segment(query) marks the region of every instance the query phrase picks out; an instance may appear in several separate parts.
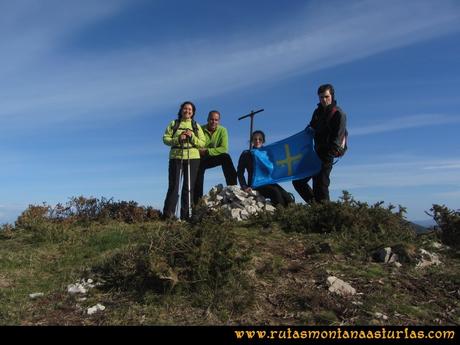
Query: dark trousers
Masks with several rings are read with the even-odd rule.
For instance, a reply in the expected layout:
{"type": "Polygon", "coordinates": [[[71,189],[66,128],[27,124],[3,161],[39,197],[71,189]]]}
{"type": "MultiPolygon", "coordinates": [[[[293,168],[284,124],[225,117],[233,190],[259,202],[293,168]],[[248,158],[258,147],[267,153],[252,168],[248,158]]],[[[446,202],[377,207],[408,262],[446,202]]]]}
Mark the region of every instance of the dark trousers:
{"type": "MultiPolygon", "coordinates": [[[[170,159],[168,173],[169,177],[168,184],[168,190],[164,204],[163,213],[165,217],[174,218],[179,195],[179,182],[181,167],[181,159],[170,159]]],[[[187,219],[189,210],[188,193],[188,159],[182,159],[182,174],[183,178],[181,196],[180,219],[187,219]]],[[[194,188],[200,161],[199,159],[190,159],[190,198],[193,203],[193,198],[194,188]]]]}
{"type": "Polygon", "coordinates": [[[198,175],[196,181],[194,197],[194,203],[197,203],[203,195],[204,178],[205,170],[219,166],[222,166],[223,173],[225,177],[226,183],[228,185],[237,185],[237,173],[234,166],[231,158],[229,154],[224,153],[216,156],[207,156],[202,158],[200,162],[200,166],[198,171],[198,175]]]}
{"type": "Polygon", "coordinates": [[[280,205],[286,207],[289,203],[294,202],[290,194],[280,186],[277,184],[271,184],[255,188],[258,192],[262,194],[265,198],[269,198],[274,206],[280,205]]]}
{"type": "Polygon", "coordinates": [[[294,180],[292,183],[295,189],[305,202],[310,203],[313,199],[317,202],[326,201],[330,200],[329,192],[330,178],[330,174],[332,170],[333,162],[332,160],[322,161],[322,167],[320,172],[316,175],[312,177],[307,177],[303,179],[298,180],[294,180]],[[309,180],[313,178],[313,190],[308,184],[309,180]]]}

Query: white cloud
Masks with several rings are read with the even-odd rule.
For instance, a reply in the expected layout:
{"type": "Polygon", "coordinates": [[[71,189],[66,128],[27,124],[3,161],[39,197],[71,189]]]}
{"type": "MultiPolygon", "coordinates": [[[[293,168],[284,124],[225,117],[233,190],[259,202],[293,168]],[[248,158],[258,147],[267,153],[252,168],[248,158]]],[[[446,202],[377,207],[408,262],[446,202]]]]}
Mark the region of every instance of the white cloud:
{"type": "Polygon", "coordinates": [[[427,166],[423,168],[426,170],[437,170],[456,169],[460,169],[460,162],[454,162],[452,163],[442,163],[438,165],[432,166],[427,166]]]}
{"type": "MultiPolygon", "coordinates": [[[[4,120],[37,123],[77,117],[98,118],[109,116],[126,116],[149,109],[158,109],[185,98],[199,99],[237,88],[283,78],[293,74],[306,73],[354,60],[457,30],[460,12],[455,1],[432,2],[419,0],[409,5],[396,1],[379,2],[373,1],[337,2],[330,4],[307,6],[302,14],[296,13],[295,20],[276,27],[267,27],[266,31],[236,33],[231,41],[211,36],[206,40],[191,37],[173,44],[153,45],[134,50],[95,54],[85,58],[81,56],[73,57],[58,53],[64,43],[74,33],[87,27],[89,23],[104,19],[120,11],[124,2],[84,2],[70,7],[60,6],[58,1],[50,1],[47,5],[24,8],[3,4],[1,8],[14,7],[13,18],[2,23],[2,57],[6,62],[0,68],[0,81],[2,90],[0,115],[4,120]],[[27,25],[22,25],[24,17],[28,18],[27,25]]],[[[383,131],[385,127],[372,127],[366,131],[383,131]]],[[[1,19],[8,18],[4,10],[1,19]]]]}
{"type": "Polygon", "coordinates": [[[454,190],[449,192],[437,193],[435,195],[440,198],[447,199],[452,199],[453,201],[457,201],[457,209],[458,207],[458,200],[460,200],[460,189],[456,190],[454,190]]]}
{"type": "MultiPolygon", "coordinates": [[[[365,135],[400,130],[410,128],[443,125],[447,124],[460,123],[460,116],[450,116],[442,114],[421,114],[419,115],[415,115],[403,116],[393,119],[386,120],[379,123],[366,126],[350,128],[350,131],[354,136],[359,135],[365,135]]],[[[383,115],[382,118],[386,118],[383,115]]]]}
{"type": "Polygon", "coordinates": [[[371,188],[396,188],[417,187],[438,186],[438,188],[454,186],[460,184],[460,174],[452,171],[451,167],[460,165],[460,161],[456,160],[437,159],[423,160],[411,160],[407,159],[405,162],[397,161],[387,161],[384,163],[345,165],[345,164],[333,170],[333,182],[332,187],[336,190],[348,189],[371,188]],[[441,167],[434,172],[426,167],[441,167]]]}

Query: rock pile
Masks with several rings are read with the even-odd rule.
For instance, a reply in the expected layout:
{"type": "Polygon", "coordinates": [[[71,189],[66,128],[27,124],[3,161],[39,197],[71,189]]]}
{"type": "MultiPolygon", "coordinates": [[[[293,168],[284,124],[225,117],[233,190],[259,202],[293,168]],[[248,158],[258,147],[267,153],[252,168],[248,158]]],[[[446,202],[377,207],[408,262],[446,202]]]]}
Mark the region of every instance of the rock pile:
{"type": "MultiPolygon", "coordinates": [[[[408,262],[416,262],[416,268],[424,268],[433,265],[438,265],[442,264],[438,254],[429,252],[426,250],[421,248],[417,251],[414,250],[413,253],[403,248],[397,248],[388,247],[384,248],[380,248],[372,254],[372,257],[375,262],[379,262],[387,264],[393,264],[398,267],[401,267],[399,260],[403,259],[403,261],[408,262]]],[[[433,247],[438,246],[440,249],[439,244],[434,244],[433,247]]]]}
{"type": "Polygon", "coordinates": [[[234,219],[240,221],[248,219],[250,215],[254,215],[260,212],[274,212],[275,208],[271,203],[264,198],[261,194],[254,190],[249,193],[247,193],[238,186],[230,186],[224,187],[221,183],[211,189],[209,193],[203,197],[203,199],[208,208],[216,210],[219,209],[224,209],[227,213],[230,216],[234,219]]]}

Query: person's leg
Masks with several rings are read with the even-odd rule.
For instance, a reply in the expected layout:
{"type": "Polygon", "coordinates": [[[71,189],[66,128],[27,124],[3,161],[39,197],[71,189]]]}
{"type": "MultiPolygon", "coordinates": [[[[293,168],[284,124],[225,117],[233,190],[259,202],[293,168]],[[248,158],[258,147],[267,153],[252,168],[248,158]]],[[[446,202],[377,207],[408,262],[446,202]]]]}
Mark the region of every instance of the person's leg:
{"type": "Polygon", "coordinates": [[[181,161],[177,159],[170,159],[168,169],[168,189],[165,200],[164,205],[163,212],[163,216],[167,218],[171,218],[175,216],[175,210],[178,200],[178,196],[180,173],[180,165],[181,161]]]}
{"type": "Polygon", "coordinates": [[[330,175],[332,168],[333,164],[332,160],[321,163],[323,164],[320,173],[313,178],[313,190],[316,202],[326,201],[330,201],[329,189],[330,181],[330,175]]]}
{"type": "Polygon", "coordinates": [[[294,201],[290,193],[289,193],[283,188],[280,185],[276,184],[278,190],[281,197],[282,203],[283,206],[287,208],[288,204],[295,202],[294,201]]]}
{"type": "MultiPolygon", "coordinates": [[[[184,160],[184,166],[183,168],[185,172],[184,177],[184,181],[182,190],[181,205],[181,219],[189,219],[189,202],[188,179],[188,173],[187,160],[184,160]]],[[[200,159],[190,159],[190,196],[193,207],[193,198],[195,185],[199,167],[200,165],[200,159]]]]}
{"type": "Polygon", "coordinates": [[[196,185],[195,186],[194,201],[195,205],[203,195],[204,177],[206,169],[207,170],[221,165],[226,182],[227,185],[237,185],[237,173],[234,166],[230,155],[226,154],[222,154],[217,156],[207,156],[201,159],[200,163],[200,167],[198,173],[196,185]]]}
{"type": "Polygon", "coordinates": [[[309,180],[310,181],[311,177],[305,177],[307,178],[292,181],[292,183],[294,187],[297,192],[306,203],[310,203],[313,199],[314,198],[314,194],[312,189],[308,184],[309,180]]]}
{"type": "Polygon", "coordinates": [[[227,186],[232,185],[237,185],[237,173],[233,163],[230,155],[226,153],[219,155],[221,161],[223,173],[226,181],[227,186]]]}
{"type": "Polygon", "coordinates": [[[262,194],[265,198],[269,198],[271,202],[274,206],[276,206],[280,204],[283,205],[283,199],[279,190],[276,185],[267,185],[256,188],[257,191],[262,194]]]}
{"type": "Polygon", "coordinates": [[[202,198],[203,194],[204,182],[204,178],[206,170],[217,166],[221,163],[215,158],[219,156],[206,156],[200,159],[199,168],[197,173],[196,184],[195,182],[194,192],[193,196],[194,204],[197,204],[200,198],[202,198]]]}
{"type": "Polygon", "coordinates": [[[193,196],[194,204],[197,204],[199,200],[203,195],[204,177],[205,172],[206,168],[206,164],[205,163],[206,159],[202,158],[200,161],[199,167],[196,180],[194,192],[193,196]]]}
{"type": "MultiPolygon", "coordinates": [[[[275,197],[277,201],[277,205],[282,205],[280,206],[286,207],[288,203],[288,201],[285,196],[284,193],[288,194],[287,193],[281,186],[277,184],[273,184],[272,187],[274,192],[274,199],[275,197]]],[[[289,195],[286,197],[290,199],[289,195]]]]}

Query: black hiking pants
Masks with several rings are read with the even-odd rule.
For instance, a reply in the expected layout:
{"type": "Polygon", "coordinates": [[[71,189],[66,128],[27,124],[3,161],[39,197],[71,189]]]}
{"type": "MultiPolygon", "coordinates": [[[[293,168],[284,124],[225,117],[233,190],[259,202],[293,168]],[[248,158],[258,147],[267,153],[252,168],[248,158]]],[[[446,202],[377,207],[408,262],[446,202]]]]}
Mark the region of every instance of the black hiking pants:
{"type": "Polygon", "coordinates": [[[333,159],[326,159],[322,161],[322,167],[319,173],[312,177],[307,177],[303,179],[298,180],[294,180],[292,183],[294,187],[297,192],[302,198],[306,203],[311,203],[313,199],[317,202],[326,201],[330,201],[329,191],[330,179],[330,174],[332,170],[333,163],[333,159]],[[313,178],[313,190],[308,184],[309,180],[313,178]]]}
{"type": "MultiPolygon", "coordinates": [[[[163,210],[163,216],[167,218],[174,218],[178,200],[180,171],[181,163],[181,159],[170,159],[168,173],[169,177],[168,182],[168,189],[163,210]]],[[[188,159],[182,159],[182,176],[183,178],[181,194],[181,198],[180,219],[188,219],[189,206],[188,199],[188,159]]],[[[193,205],[194,188],[200,161],[199,159],[190,159],[190,196],[192,204],[193,205]]]]}
{"type": "Polygon", "coordinates": [[[280,186],[277,184],[271,184],[255,188],[260,194],[266,198],[269,198],[274,206],[280,205],[286,207],[289,203],[294,202],[290,194],[280,186]]]}
{"type": "Polygon", "coordinates": [[[194,197],[194,203],[196,204],[203,195],[204,177],[205,171],[218,166],[222,166],[223,173],[226,181],[227,186],[237,184],[237,173],[231,158],[229,154],[225,153],[215,156],[206,156],[201,159],[197,177],[196,181],[194,197]]]}

